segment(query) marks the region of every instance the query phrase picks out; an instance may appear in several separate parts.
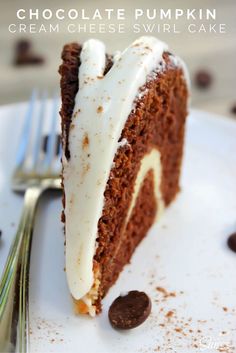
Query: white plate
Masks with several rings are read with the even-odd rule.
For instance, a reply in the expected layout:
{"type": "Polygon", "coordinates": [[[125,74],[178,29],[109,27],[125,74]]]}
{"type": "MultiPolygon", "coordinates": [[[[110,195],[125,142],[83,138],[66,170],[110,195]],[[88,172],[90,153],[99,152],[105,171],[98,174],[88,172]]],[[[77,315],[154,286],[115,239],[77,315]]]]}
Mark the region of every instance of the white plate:
{"type": "MultiPolygon", "coordinates": [[[[102,314],[95,319],[74,316],[64,273],[63,232],[60,221],[61,201],[59,195],[51,192],[44,196],[39,207],[33,244],[30,289],[31,352],[51,352],[114,353],[179,352],[234,352],[232,346],[236,347],[236,255],[226,247],[227,236],[236,230],[236,125],[234,121],[207,114],[203,112],[193,111],[188,119],[185,158],[183,167],[182,190],[177,199],[166,212],[158,224],[154,226],[133,256],[131,264],[127,266],[105,299],[102,314]],[[125,332],[119,332],[112,329],[108,321],[107,312],[110,304],[121,292],[137,289],[146,291],[152,299],[153,308],[150,318],[139,328],[125,332]],[[174,295],[165,297],[156,287],[163,287],[174,295]],[[172,317],[166,314],[173,311],[172,317]]],[[[3,232],[0,250],[0,269],[2,270],[10,244],[14,235],[21,211],[22,197],[11,192],[9,182],[26,107],[24,103],[0,108],[0,227],[3,232]]]]}

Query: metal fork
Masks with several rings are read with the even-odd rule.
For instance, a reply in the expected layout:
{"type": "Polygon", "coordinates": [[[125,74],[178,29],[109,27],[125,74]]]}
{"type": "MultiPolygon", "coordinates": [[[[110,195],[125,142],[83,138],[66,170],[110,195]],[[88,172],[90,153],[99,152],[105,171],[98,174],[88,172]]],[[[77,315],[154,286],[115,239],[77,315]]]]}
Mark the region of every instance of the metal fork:
{"type": "Polygon", "coordinates": [[[43,130],[45,122],[46,94],[42,96],[37,104],[38,93],[33,92],[28,108],[24,124],[21,140],[17,154],[16,165],[12,178],[12,190],[18,192],[24,192],[24,207],[18,228],[7,259],[0,285],[0,352],[17,352],[24,353],[29,352],[29,277],[31,244],[34,226],[35,213],[39,198],[45,190],[52,189],[60,189],[61,185],[59,176],[60,154],[56,155],[56,128],[58,116],[57,101],[56,95],[53,100],[51,118],[46,151],[42,152],[43,134],[43,130]],[[33,120],[37,118],[37,128],[33,142],[32,139],[33,120]],[[41,107],[35,112],[38,103],[41,107]]]}

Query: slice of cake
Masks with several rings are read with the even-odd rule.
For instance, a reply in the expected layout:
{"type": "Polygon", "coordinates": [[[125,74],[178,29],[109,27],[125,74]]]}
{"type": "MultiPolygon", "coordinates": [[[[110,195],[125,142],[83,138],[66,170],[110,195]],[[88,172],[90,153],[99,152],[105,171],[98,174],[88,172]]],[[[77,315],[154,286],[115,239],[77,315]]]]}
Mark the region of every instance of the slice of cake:
{"type": "Polygon", "coordinates": [[[88,313],[92,316],[101,311],[101,300],[116,280],[124,265],[128,263],[135,249],[164,208],[174,199],[179,190],[179,181],[183,148],[188,92],[184,67],[180,59],[170,53],[166,44],[153,37],[141,37],[122,52],[112,56],[106,54],[105,46],[101,41],[90,39],[83,44],[73,43],[65,46],[62,53],[62,65],[60,65],[62,106],[61,110],[63,151],[62,163],[63,167],[62,176],[64,213],[62,217],[65,224],[65,235],[66,271],[70,291],[74,299],[76,311],[80,313],[88,313]]]}

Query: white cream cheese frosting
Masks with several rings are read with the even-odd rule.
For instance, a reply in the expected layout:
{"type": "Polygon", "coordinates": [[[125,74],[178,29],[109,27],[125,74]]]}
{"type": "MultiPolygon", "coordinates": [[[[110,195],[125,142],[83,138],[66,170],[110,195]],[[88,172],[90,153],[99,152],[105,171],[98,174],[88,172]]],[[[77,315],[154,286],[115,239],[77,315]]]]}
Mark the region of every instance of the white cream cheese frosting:
{"type": "MultiPolygon", "coordinates": [[[[66,268],[68,283],[72,296],[76,299],[81,299],[89,292],[94,282],[93,267],[93,259],[96,249],[97,228],[99,219],[102,214],[104,202],[104,193],[115,155],[118,149],[128,142],[126,141],[119,142],[122,130],[131,111],[135,100],[139,93],[139,88],[145,84],[148,77],[153,71],[157,72],[164,69],[164,62],[161,55],[168,49],[166,44],[153,37],[141,37],[121,53],[116,55],[114,64],[107,74],[103,75],[106,61],[104,44],[100,41],[91,39],[84,43],[80,57],[81,63],[79,71],[79,89],[75,101],[74,111],[70,128],[69,139],[70,159],[63,158],[63,168],[64,186],[66,198],[65,214],[66,218],[66,268]]],[[[161,167],[160,156],[158,150],[153,150],[141,164],[141,169],[136,181],[135,192],[128,216],[129,217],[134,206],[140,185],[148,170],[153,169],[157,180],[161,180],[161,167]]],[[[163,207],[159,185],[154,189],[158,202],[158,208],[163,207]]]]}
{"type": "Polygon", "coordinates": [[[134,188],[134,192],[132,196],[132,200],[127,214],[126,225],[129,220],[136,203],[137,198],[143,182],[148,172],[152,170],[154,174],[154,194],[157,202],[158,208],[157,216],[160,217],[162,213],[164,208],[164,204],[161,193],[161,177],[162,173],[161,158],[160,152],[154,147],[148,154],[144,156],[141,162],[140,168],[135,181],[134,188]]]}

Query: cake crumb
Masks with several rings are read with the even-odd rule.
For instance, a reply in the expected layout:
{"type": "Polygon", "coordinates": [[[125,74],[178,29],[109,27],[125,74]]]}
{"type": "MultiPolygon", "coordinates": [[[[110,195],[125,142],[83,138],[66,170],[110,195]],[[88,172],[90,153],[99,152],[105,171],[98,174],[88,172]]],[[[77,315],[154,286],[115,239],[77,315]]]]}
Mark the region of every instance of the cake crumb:
{"type": "Polygon", "coordinates": [[[83,150],[88,147],[89,143],[89,138],[87,133],[85,133],[83,138],[82,145],[83,150]]]}
{"type": "Polygon", "coordinates": [[[102,113],[103,111],[103,107],[102,106],[98,106],[97,111],[97,113],[102,113]]]}
{"type": "Polygon", "coordinates": [[[165,288],[161,287],[157,286],[159,287],[156,287],[156,290],[161,293],[163,294],[164,298],[172,297],[176,297],[176,293],[174,292],[168,292],[165,288]]]}
{"type": "Polygon", "coordinates": [[[160,292],[165,295],[167,295],[167,293],[166,289],[165,289],[162,287],[156,287],[156,290],[160,292]]]}
{"type": "Polygon", "coordinates": [[[180,328],[175,328],[175,331],[181,333],[182,331],[182,329],[180,328]]]}
{"type": "Polygon", "coordinates": [[[172,311],[168,311],[166,315],[167,318],[169,318],[173,316],[174,314],[174,312],[172,311]]]}

